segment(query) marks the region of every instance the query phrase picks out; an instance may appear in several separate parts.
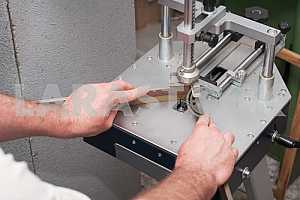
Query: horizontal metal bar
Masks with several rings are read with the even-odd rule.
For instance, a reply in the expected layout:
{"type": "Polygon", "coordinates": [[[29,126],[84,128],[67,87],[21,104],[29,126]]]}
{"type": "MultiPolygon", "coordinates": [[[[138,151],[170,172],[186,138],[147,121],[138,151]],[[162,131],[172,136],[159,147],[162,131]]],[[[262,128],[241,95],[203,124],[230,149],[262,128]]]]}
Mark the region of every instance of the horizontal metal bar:
{"type": "MultiPolygon", "coordinates": [[[[242,63],[234,70],[234,74],[241,70],[245,70],[261,55],[264,50],[264,46],[263,45],[261,46],[250,54],[246,59],[244,59],[242,63]]],[[[233,77],[229,75],[220,83],[219,87],[221,88],[222,92],[223,91],[232,83],[233,79],[233,77]]]]}
{"type": "Polygon", "coordinates": [[[221,40],[216,46],[212,48],[201,57],[197,59],[195,63],[196,63],[196,67],[200,68],[204,65],[221,50],[223,49],[223,47],[227,45],[231,40],[232,33],[229,33],[221,39],[221,40]]]}
{"type": "Polygon", "coordinates": [[[235,73],[241,70],[246,70],[259,56],[263,53],[264,49],[264,45],[261,45],[260,47],[253,52],[234,70],[235,73]]]}
{"type": "Polygon", "coordinates": [[[266,43],[273,45],[277,45],[283,38],[281,31],[266,25],[253,21],[235,14],[227,12],[225,16],[210,28],[211,31],[217,34],[221,33],[225,30],[231,30],[231,31],[240,33],[251,38],[254,38],[263,42],[266,43]]]}

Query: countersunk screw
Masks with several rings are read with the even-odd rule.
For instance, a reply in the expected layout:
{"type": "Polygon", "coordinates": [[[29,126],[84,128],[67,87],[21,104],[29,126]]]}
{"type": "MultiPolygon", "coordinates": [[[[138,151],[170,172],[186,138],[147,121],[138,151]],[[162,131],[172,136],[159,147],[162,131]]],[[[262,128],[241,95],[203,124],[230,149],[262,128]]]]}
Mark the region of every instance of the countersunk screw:
{"type": "Polygon", "coordinates": [[[261,124],[267,124],[267,121],[265,120],[260,120],[261,124]]]}
{"type": "Polygon", "coordinates": [[[248,137],[253,138],[256,136],[251,132],[248,134],[247,135],[248,137]]]}
{"type": "Polygon", "coordinates": [[[138,122],[134,121],[135,122],[132,122],[133,127],[134,126],[138,125],[138,122]]]}
{"type": "Polygon", "coordinates": [[[170,143],[174,145],[175,144],[177,144],[177,141],[175,140],[171,140],[170,143]]]}
{"type": "Polygon", "coordinates": [[[287,92],[287,90],[285,89],[281,89],[279,93],[278,92],[278,96],[285,96],[287,92]]]}
{"type": "Polygon", "coordinates": [[[247,97],[249,96],[245,97],[244,96],[244,100],[248,101],[249,103],[251,101],[251,97],[247,97]]]}

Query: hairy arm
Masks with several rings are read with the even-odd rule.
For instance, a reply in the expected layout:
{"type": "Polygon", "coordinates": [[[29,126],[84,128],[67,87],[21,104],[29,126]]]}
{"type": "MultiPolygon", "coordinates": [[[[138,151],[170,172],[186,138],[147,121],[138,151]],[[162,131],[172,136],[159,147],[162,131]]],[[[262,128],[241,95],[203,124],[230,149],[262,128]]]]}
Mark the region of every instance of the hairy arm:
{"type": "Polygon", "coordinates": [[[105,131],[111,127],[117,112],[114,108],[119,104],[126,103],[146,94],[148,92],[141,88],[136,88],[125,82],[120,80],[109,83],[93,84],[85,85],[73,92],[62,105],[50,104],[46,105],[31,101],[19,100],[13,97],[0,94],[0,141],[5,141],[19,138],[35,136],[45,136],[62,138],[85,137],[96,135],[105,131]]]}
{"type": "Polygon", "coordinates": [[[216,180],[209,174],[196,171],[191,171],[183,169],[176,169],[169,177],[164,180],[159,184],[150,190],[143,193],[138,196],[135,200],[147,200],[154,199],[161,200],[159,199],[168,200],[204,200],[211,199],[216,191],[217,187],[216,180]]]}
{"type": "Polygon", "coordinates": [[[218,187],[222,186],[230,177],[234,167],[238,155],[238,151],[232,147],[234,140],[234,135],[227,133],[223,134],[217,129],[215,125],[208,116],[202,116],[198,121],[193,132],[186,141],[180,148],[176,162],[175,168],[171,175],[155,187],[141,194],[134,199],[137,200],[150,200],[154,199],[159,200],[208,200],[212,198],[218,187]]]}
{"type": "Polygon", "coordinates": [[[55,105],[44,105],[38,104],[34,102],[21,100],[17,100],[16,98],[4,95],[0,95],[0,134],[0,141],[4,141],[9,140],[31,136],[44,135],[49,135],[58,133],[63,131],[67,131],[68,126],[68,122],[61,117],[61,106],[55,105]]]}

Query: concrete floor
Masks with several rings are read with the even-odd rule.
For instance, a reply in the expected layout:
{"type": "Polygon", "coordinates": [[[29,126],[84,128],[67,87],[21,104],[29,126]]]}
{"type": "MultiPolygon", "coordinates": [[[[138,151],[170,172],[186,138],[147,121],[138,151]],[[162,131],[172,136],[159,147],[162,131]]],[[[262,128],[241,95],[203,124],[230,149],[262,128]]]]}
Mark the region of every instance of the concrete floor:
{"type": "MultiPolygon", "coordinates": [[[[149,25],[143,29],[137,31],[137,36],[136,34],[137,42],[137,51],[138,57],[142,56],[144,54],[148,51],[155,45],[158,43],[158,35],[160,31],[160,25],[159,23],[155,23],[149,25]]],[[[286,196],[285,200],[300,200],[300,177],[292,184],[291,184],[286,194],[286,196]]],[[[269,157],[268,156],[267,160],[269,171],[270,179],[272,184],[274,185],[278,176],[279,168],[279,162],[269,157]]],[[[149,177],[146,175],[142,174],[141,179],[141,185],[146,188],[156,184],[157,182],[153,179],[149,177]]],[[[246,194],[242,192],[239,191],[234,194],[234,199],[237,200],[246,200],[247,198],[246,194]]],[[[174,29],[176,24],[180,23],[182,21],[180,20],[173,20],[172,23],[173,24],[172,28],[174,29]]]]}

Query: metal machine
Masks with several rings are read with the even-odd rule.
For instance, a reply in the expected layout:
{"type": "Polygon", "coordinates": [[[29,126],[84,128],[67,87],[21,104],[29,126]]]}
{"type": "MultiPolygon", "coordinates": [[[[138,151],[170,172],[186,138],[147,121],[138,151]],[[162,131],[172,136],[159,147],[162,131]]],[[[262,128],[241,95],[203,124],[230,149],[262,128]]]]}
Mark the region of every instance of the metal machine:
{"type": "Polygon", "coordinates": [[[288,105],[291,98],[290,94],[274,62],[275,56],[285,45],[285,35],[279,30],[234,14],[230,12],[223,6],[216,7],[216,2],[211,0],[198,1],[194,0],[159,0],[162,7],[162,26],[159,36],[159,44],[147,53],[120,75],[122,79],[139,86],[146,85],[156,89],[169,88],[170,93],[175,90],[186,88],[190,89],[185,98],[171,98],[165,102],[158,101],[154,103],[131,107],[123,108],[115,120],[113,128],[106,133],[95,137],[84,139],[90,144],[131,165],[157,179],[163,178],[173,169],[178,151],[181,145],[192,131],[195,122],[201,113],[208,113],[222,131],[229,131],[235,134],[236,138],[235,147],[239,149],[240,154],[235,170],[229,181],[230,188],[233,192],[244,182],[248,194],[253,199],[272,199],[271,186],[268,182],[268,176],[263,161],[271,142],[268,135],[276,130],[280,132],[284,129],[285,109],[288,105]],[[184,21],[177,28],[177,40],[175,40],[175,33],[171,33],[170,14],[171,9],[184,12],[184,21]]]}

